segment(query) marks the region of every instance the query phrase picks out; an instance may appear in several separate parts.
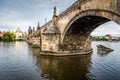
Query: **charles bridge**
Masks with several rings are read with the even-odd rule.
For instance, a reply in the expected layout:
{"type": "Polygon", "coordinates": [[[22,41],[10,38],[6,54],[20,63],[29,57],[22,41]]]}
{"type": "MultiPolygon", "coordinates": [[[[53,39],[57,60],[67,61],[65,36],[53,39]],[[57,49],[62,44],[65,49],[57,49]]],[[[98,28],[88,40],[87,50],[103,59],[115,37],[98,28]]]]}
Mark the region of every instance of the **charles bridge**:
{"type": "Polygon", "coordinates": [[[119,24],[120,24],[120,0],[83,0],[79,0],[77,1],[67,9],[63,12],[57,16],[56,7],[54,9],[52,20],[40,27],[38,23],[38,27],[37,31],[35,31],[31,32],[31,29],[27,30],[29,31],[29,35],[27,41],[32,44],[34,45],[38,45],[40,48],[42,52],[56,52],[58,53],[62,51],[71,52],[76,52],[87,51],[91,50],[91,42],[90,33],[100,25],[104,23],[112,20],[119,24]]]}

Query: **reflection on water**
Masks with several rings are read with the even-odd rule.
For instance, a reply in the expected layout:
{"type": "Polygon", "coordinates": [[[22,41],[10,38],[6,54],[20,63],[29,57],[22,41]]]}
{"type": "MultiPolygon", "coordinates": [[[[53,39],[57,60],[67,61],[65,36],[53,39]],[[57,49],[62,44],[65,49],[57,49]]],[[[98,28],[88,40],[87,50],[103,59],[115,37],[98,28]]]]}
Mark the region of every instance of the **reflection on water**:
{"type": "Polygon", "coordinates": [[[85,80],[87,79],[86,75],[87,73],[87,69],[90,62],[90,56],[80,56],[78,57],[59,57],[55,58],[57,57],[45,58],[40,58],[38,61],[39,66],[42,71],[41,77],[42,76],[44,78],[46,78],[52,80],[81,80],[79,79],[85,80]]]}
{"type": "Polygon", "coordinates": [[[98,56],[99,56],[103,57],[108,55],[112,52],[104,53],[97,52],[98,56]]]}
{"type": "Polygon", "coordinates": [[[0,42],[0,80],[39,80],[41,79],[39,69],[36,65],[35,62],[36,58],[35,60],[34,57],[33,57],[31,49],[29,47],[26,42],[10,42],[8,43],[0,42]]]}
{"type": "Polygon", "coordinates": [[[92,43],[93,47],[94,50],[92,54],[86,55],[75,56],[67,57],[49,57],[41,56],[39,55],[40,49],[38,48],[32,48],[25,42],[20,42],[6,43],[0,42],[0,80],[114,80],[120,80],[120,42],[116,43],[106,42],[94,42],[92,43]],[[106,56],[97,53],[97,49],[96,45],[99,45],[97,44],[101,44],[103,45],[111,48],[115,50],[114,51],[108,54],[106,54],[106,56]]]}
{"type": "Polygon", "coordinates": [[[85,75],[88,73],[88,69],[87,71],[90,62],[91,60],[91,54],[87,55],[78,56],[64,57],[46,57],[38,55],[39,51],[39,49],[37,49],[33,48],[33,55],[37,57],[37,64],[39,68],[41,71],[41,76],[43,80],[87,80],[87,76],[85,75]]]}

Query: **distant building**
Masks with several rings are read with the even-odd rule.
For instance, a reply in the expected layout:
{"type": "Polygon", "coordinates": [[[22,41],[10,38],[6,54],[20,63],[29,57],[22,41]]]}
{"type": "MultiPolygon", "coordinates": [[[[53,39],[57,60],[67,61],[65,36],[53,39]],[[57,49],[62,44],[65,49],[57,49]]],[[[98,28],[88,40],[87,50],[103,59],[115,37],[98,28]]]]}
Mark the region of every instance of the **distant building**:
{"type": "Polygon", "coordinates": [[[120,37],[116,37],[109,34],[104,35],[106,36],[92,36],[92,40],[95,41],[100,41],[98,40],[102,41],[100,40],[105,41],[120,41],[120,37]]]}
{"type": "Polygon", "coordinates": [[[14,39],[22,39],[23,32],[18,28],[15,32],[16,38],[14,39]]]}
{"type": "Polygon", "coordinates": [[[28,35],[27,32],[24,32],[22,36],[23,40],[25,40],[26,39],[28,35]]]}
{"type": "Polygon", "coordinates": [[[105,38],[110,41],[111,39],[112,41],[112,36],[110,34],[107,34],[106,36],[105,34],[105,38]]]}
{"type": "Polygon", "coordinates": [[[120,37],[114,37],[113,36],[112,41],[120,41],[120,37]]]}
{"type": "Polygon", "coordinates": [[[39,21],[38,24],[35,34],[35,36],[39,36],[41,33],[41,28],[39,24],[39,21]]]}
{"type": "Polygon", "coordinates": [[[29,26],[28,33],[29,35],[32,34],[32,30],[31,26],[29,26]]]}

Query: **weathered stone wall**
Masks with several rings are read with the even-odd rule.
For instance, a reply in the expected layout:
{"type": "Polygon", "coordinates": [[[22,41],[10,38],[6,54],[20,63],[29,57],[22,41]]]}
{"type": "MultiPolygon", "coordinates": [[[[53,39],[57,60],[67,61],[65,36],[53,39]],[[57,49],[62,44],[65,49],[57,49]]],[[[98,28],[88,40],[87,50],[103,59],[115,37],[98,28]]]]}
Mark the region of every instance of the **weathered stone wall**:
{"type": "Polygon", "coordinates": [[[81,11],[91,9],[102,9],[112,11],[114,12],[115,10],[115,0],[99,0],[101,1],[95,0],[89,0],[89,1],[85,3],[82,5],[81,6],[81,11]]]}
{"type": "Polygon", "coordinates": [[[33,43],[39,45],[40,45],[40,37],[33,37],[32,40],[33,43]]]}
{"type": "Polygon", "coordinates": [[[43,33],[45,29],[52,27],[52,21],[50,21],[41,27],[41,33],[43,33]]]}
{"type": "Polygon", "coordinates": [[[42,45],[41,50],[44,51],[57,52],[59,51],[59,34],[47,34],[45,35],[41,35],[41,41],[42,39],[41,47],[42,45]]]}
{"type": "Polygon", "coordinates": [[[29,39],[24,39],[33,47],[40,47],[40,37],[29,37],[29,39]]]}
{"type": "Polygon", "coordinates": [[[115,0],[116,4],[116,11],[119,15],[120,13],[120,0],[115,0]]]}
{"type": "Polygon", "coordinates": [[[85,42],[84,48],[85,50],[89,50],[92,49],[92,41],[90,37],[87,39],[86,40],[86,44],[85,42]]]}

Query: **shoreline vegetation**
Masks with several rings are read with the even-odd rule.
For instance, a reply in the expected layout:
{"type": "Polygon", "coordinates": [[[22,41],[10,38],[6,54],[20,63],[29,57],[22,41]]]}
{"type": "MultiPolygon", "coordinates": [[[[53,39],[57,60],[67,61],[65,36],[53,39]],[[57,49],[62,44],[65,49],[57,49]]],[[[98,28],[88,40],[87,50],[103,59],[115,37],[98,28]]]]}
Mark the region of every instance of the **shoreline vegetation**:
{"type": "Polygon", "coordinates": [[[11,32],[6,32],[2,35],[4,36],[0,36],[0,41],[3,42],[8,42],[19,41],[23,41],[23,39],[22,38],[18,39],[16,39],[16,37],[15,33],[11,32]]]}
{"type": "Polygon", "coordinates": [[[113,41],[117,42],[120,41],[120,39],[110,39],[102,38],[98,38],[92,37],[92,39],[90,40],[95,41],[107,41],[112,42],[113,41]]]}
{"type": "Polygon", "coordinates": [[[120,37],[110,36],[112,35],[108,34],[104,36],[91,36],[91,40],[94,41],[111,41],[109,42],[116,41],[116,42],[120,41],[120,37]]]}
{"type": "Polygon", "coordinates": [[[108,39],[104,38],[100,38],[92,37],[92,41],[110,41],[108,39]]]}

